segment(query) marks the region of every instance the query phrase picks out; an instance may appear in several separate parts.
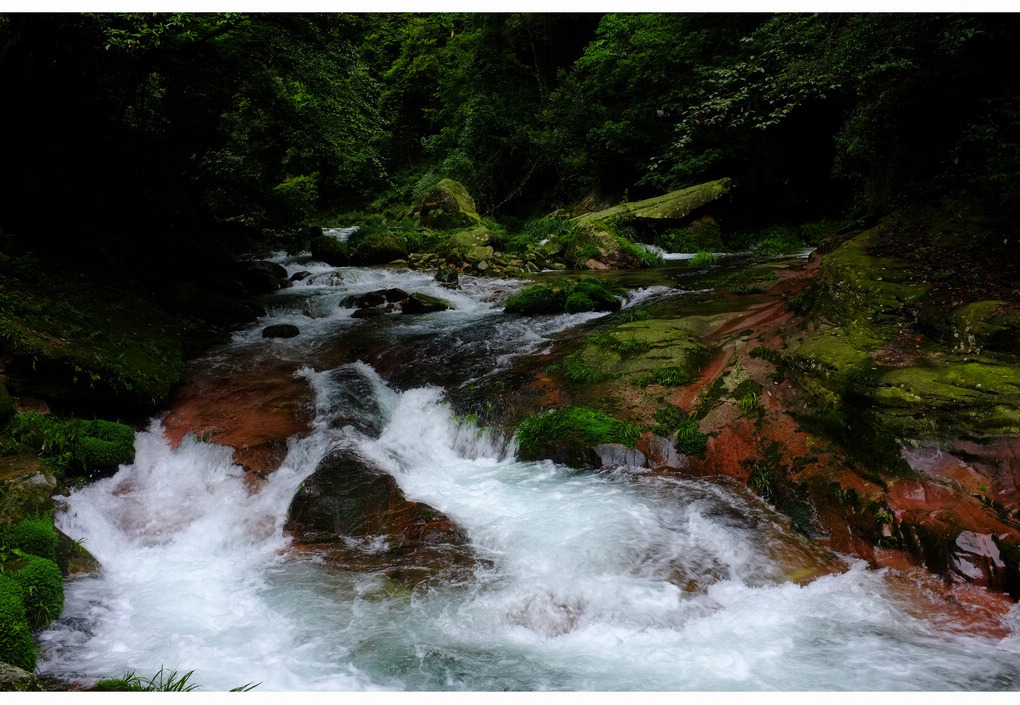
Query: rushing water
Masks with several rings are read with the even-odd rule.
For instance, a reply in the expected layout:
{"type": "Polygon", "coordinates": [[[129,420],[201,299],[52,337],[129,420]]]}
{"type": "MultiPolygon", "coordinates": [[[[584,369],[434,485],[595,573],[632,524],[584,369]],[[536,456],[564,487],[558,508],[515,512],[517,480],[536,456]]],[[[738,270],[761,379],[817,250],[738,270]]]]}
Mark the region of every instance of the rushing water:
{"type": "MultiPolygon", "coordinates": [[[[441,290],[427,275],[378,269],[341,269],[281,258],[291,271],[308,270],[312,275],[280,295],[273,313],[202,363],[215,374],[285,359],[315,394],[313,431],[291,439],[286,460],[256,493],[251,491],[229,449],[191,436],[172,449],[158,420],[137,436],[135,463],[69,496],[57,524],[101,560],[103,573],[69,582],[63,617],[42,634],[41,672],[86,684],[130,670],[148,676],[163,667],[195,672],[194,681],[213,691],[259,682],[259,690],[935,690],[1014,689],[1020,685],[1020,640],[976,636],[920,618],[881,573],[855,563],[803,585],[792,580],[791,557],[813,551],[766,507],[738,487],[702,480],[655,476],[626,468],[604,473],[580,472],[548,462],[519,462],[505,439],[454,415],[447,401],[451,389],[504,368],[514,356],[543,350],[553,335],[600,314],[510,320],[499,313],[498,300],[517,284],[466,279],[462,291],[441,290]],[[291,499],[330,448],[349,447],[389,471],[409,498],[438,508],[464,529],[480,562],[469,581],[408,590],[373,572],[340,570],[312,557],[293,555],[283,529],[291,499]],[[445,297],[457,309],[425,316],[358,320],[338,304],[345,296],[393,286],[445,297]],[[354,376],[370,391],[377,436],[334,424],[350,396],[342,386],[354,376]],[[264,324],[298,324],[303,334],[290,340],[262,340],[264,324]]],[[[655,285],[632,293],[629,305],[677,294],[677,290],[655,285]]]]}

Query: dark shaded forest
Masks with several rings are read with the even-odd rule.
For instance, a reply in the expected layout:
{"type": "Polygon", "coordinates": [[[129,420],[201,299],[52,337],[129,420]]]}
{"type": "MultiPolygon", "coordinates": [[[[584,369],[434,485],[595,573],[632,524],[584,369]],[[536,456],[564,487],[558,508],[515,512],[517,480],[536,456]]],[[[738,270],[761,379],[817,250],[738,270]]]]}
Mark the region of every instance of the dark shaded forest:
{"type": "Polygon", "coordinates": [[[483,215],[510,222],[589,200],[608,203],[644,197],[725,176],[733,179],[738,217],[752,225],[809,220],[834,213],[875,214],[905,201],[953,190],[986,200],[1008,218],[1020,203],[1017,79],[1018,21],[1015,15],[868,14],[11,14],[0,17],[0,91],[8,108],[2,111],[0,227],[44,249],[80,261],[180,264],[181,253],[245,248],[242,224],[286,228],[351,210],[385,212],[412,202],[442,177],[465,184],[483,215]]]}

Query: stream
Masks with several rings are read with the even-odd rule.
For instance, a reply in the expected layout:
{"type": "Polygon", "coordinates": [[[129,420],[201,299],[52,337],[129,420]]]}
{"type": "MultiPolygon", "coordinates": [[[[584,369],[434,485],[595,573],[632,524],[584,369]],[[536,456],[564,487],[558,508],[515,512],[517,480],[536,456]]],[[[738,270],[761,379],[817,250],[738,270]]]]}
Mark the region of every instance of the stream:
{"type": "MultiPolygon", "coordinates": [[[[499,302],[523,283],[462,277],[460,290],[443,289],[429,274],[380,268],[335,268],[303,258],[278,256],[289,273],[311,273],[277,295],[271,313],[192,365],[198,379],[279,373],[305,388],[311,428],[288,439],[283,464],[254,489],[228,448],[190,434],[174,447],[158,418],[136,436],[136,462],[65,497],[56,525],[100,560],[103,572],[67,582],[63,616],[40,634],[40,673],[85,686],[129,671],[148,677],[162,668],[194,672],[192,682],[218,692],[257,682],[259,691],[343,691],[1014,690],[1020,687],[1020,636],[997,638],[970,633],[961,625],[927,616],[881,571],[851,559],[813,580],[794,580],[798,563],[819,552],[765,504],[734,483],[648,473],[629,467],[599,473],[516,459],[512,439],[455,411],[451,398],[464,399],[522,358],[549,349],[555,337],[597,322],[602,313],[514,318],[503,315],[499,302]],[[406,496],[443,512],[463,530],[479,562],[466,578],[408,588],[378,571],[340,568],[311,552],[294,551],[284,527],[292,499],[328,452],[348,448],[390,473],[406,496]],[[340,303],[347,297],[392,287],[447,298],[456,308],[444,312],[359,319],[340,303]],[[264,326],[293,323],[302,333],[291,339],[262,339],[264,326]],[[362,423],[337,423],[350,417],[353,398],[362,423]]],[[[624,309],[691,296],[702,287],[674,261],[652,282],[636,282],[624,309]]],[[[1020,611],[1008,618],[1020,629],[1020,611]]]]}

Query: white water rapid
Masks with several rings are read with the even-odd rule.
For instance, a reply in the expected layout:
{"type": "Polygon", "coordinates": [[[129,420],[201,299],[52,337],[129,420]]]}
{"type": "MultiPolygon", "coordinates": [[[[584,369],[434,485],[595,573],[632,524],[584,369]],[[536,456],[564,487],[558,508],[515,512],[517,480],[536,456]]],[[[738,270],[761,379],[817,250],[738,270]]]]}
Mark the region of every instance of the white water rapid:
{"type": "MultiPolygon", "coordinates": [[[[856,563],[803,585],[792,581],[780,553],[809,549],[773,512],[738,487],[702,480],[654,476],[627,469],[606,473],[576,471],[550,462],[519,462],[502,438],[452,414],[444,389],[427,383],[396,387],[363,361],[348,360],[324,367],[307,360],[295,373],[315,391],[315,419],[311,433],[291,439],[285,462],[253,493],[229,449],[190,436],[172,449],[158,420],[136,438],[137,459],[114,475],[72,493],[56,522],[96,556],[104,571],[67,583],[64,615],[41,635],[41,672],[85,685],[129,671],[149,677],[161,668],[194,671],[193,682],[215,691],[259,682],[258,691],[367,690],[1005,690],[1020,688],[1020,639],[992,639],[920,617],[880,572],[856,563]],[[330,448],[348,447],[390,472],[409,499],[429,504],[458,523],[481,562],[468,581],[409,590],[377,573],[342,569],[291,551],[283,529],[292,498],[330,448]],[[343,381],[353,375],[371,392],[378,437],[334,423],[345,400],[343,381]]],[[[410,344],[420,357],[434,346],[471,376],[523,352],[541,350],[552,333],[597,315],[504,321],[494,300],[505,292],[468,280],[461,291],[444,291],[422,274],[333,268],[281,259],[292,272],[306,268],[313,276],[281,295],[281,305],[271,316],[235,337],[234,349],[255,347],[266,356],[314,357],[339,335],[370,337],[382,328],[391,345],[410,344]],[[344,297],[391,285],[451,299],[457,309],[425,316],[357,321],[336,304],[344,297]],[[262,325],[294,321],[303,334],[291,340],[260,340],[262,325]]],[[[645,298],[664,294],[656,288],[639,294],[645,298]]]]}

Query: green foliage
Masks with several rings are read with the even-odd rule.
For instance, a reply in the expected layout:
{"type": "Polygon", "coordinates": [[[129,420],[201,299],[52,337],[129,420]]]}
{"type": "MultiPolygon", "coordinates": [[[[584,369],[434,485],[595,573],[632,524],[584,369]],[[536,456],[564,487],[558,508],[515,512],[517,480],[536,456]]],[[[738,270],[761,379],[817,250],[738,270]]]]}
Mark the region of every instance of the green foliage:
{"type": "Polygon", "coordinates": [[[699,252],[719,252],[725,249],[718,224],[713,221],[705,223],[700,223],[695,226],[682,229],[671,229],[656,235],[653,244],[668,252],[678,253],[699,252]]]}
{"type": "Polygon", "coordinates": [[[567,407],[556,410],[530,415],[519,424],[515,432],[515,439],[519,448],[527,452],[533,451],[548,442],[566,438],[577,439],[589,445],[612,443],[619,443],[632,447],[641,435],[641,428],[635,424],[612,417],[586,407],[567,407]]]}
{"type": "Polygon", "coordinates": [[[680,386],[688,382],[690,375],[687,370],[675,367],[666,367],[668,368],[654,369],[650,375],[643,375],[637,380],[638,386],[645,387],[651,384],[655,384],[663,386],[680,386]]]}
{"type": "Polygon", "coordinates": [[[704,267],[715,264],[717,259],[713,253],[705,251],[699,251],[695,256],[688,261],[688,266],[697,268],[704,267]]]}
{"type": "Polygon", "coordinates": [[[0,528],[0,545],[10,550],[16,549],[32,555],[54,560],[58,538],[57,533],[54,527],[52,515],[46,515],[41,517],[25,519],[17,524],[0,528]]]}
{"type": "Polygon", "coordinates": [[[686,455],[700,455],[707,448],[707,436],[700,431],[699,424],[697,420],[679,407],[672,405],[667,405],[657,410],[653,416],[657,423],[653,430],[656,434],[666,436],[673,436],[677,450],[686,455]]]}
{"type": "Polygon", "coordinates": [[[20,585],[7,575],[0,573],[0,662],[8,663],[28,671],[34,671],[37,656],[22,598],[22,590],[20,585]]]}
{"type": "MultiPolygon", "coordinates": [[[[99,680],[92,690],[107,692],[191,692],[198,689],[199,685],[189,682],[194,674],[193,670],[182,674],[175,670],[170,670],[163,667],[150,678],[142,678],[132,671],[127,672],[120,678],[99,680]]],[[[258,687],[259,683],[249,683],[232,689],[228,692],[249,692],[258,687]]]]}
{"type": "Polygon", "coordinates": [[[15,417],[7,431],[10,439],[39,453],[48,464],[59,470],[85,471],[91,468],[130,462],[134,459],[134,431],[128,426],[114,422],[99,420],[61,419],[51,415],[26,412],[15,417]]]}
{"type": "Polygon", "coordinates": [[[43,626],[58,618],[62,610],[64,601],[63,578],[59,568],[52,560],[28,554],[22,554],[15,558],[7,560],[3,567],[3,573],[16,583],[21,588],[21,597],[29,624],[34,627],[43,626]]]}
{"type": "Polygon", "coordinates": [[[598,334],[586,338],[586,343],[598,346],[624,354],[640,352],[644,352],[650,348],[649,342],[639,340],[633,335],[629,338],[622,340],[613,334],[598,334]]]}
{"type": "Polygon", "coordinates": [[[309,219],[317,210],[318,194],[317,184],[319,176],[318,172],[313,174],[289,177],[273,188],[273,194],[286,221],[300,221],[309,219]]]}
{"type": "Polygon", "coordinates": [[[761,385],[754,380],[748,379],[735,386],[732,394],[738,406],[745,416],[758,415],[764,411],[760,406],[760,400],[762,389],[761,385]]]}
{"type": "Polygon", "coordinates": [[[350,264],[350,258],[349,247],[346,242],[340,242],[337,238],[326,235],[322,235],[312,239],[309,247],[312,257],[333,266],[346,266],[350,264]]]}

